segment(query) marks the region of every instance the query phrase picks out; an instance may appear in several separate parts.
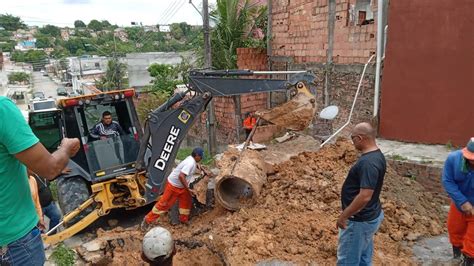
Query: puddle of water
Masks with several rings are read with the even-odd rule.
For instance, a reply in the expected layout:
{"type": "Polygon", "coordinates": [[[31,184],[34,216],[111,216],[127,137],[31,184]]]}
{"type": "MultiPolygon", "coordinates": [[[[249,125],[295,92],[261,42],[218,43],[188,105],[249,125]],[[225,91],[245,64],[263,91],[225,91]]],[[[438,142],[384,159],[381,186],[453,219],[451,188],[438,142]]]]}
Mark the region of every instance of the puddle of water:
{"type": "Polygon", "coordinates": [[[438,236],[427,238],[421,240],[416,242],[413,247],[414,260],[422,265],[459,265],[459,262],[453,261],[452,258],[452,247],[446,234],[438,236]]]}

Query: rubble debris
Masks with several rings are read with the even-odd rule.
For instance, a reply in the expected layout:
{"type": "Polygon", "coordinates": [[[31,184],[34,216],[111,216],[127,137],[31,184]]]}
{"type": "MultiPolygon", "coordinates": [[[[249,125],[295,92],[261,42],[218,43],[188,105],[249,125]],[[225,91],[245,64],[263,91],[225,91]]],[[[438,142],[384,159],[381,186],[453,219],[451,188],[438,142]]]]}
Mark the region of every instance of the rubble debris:
{"type": "MultiPolygon", "coordinates": [[[[267,146],[266,145],[252,142],[246,146],[247,149],[256,150],[262,150],[266,149],[267,146]]],[[[243,147],[244,149],[245,142],[234,147],[239,151],[242,151],[243,147]]]]}
{"type": "MultiPolygon", "coordinates": [[[[290,264],[300,265],[305,264],[334,265],[336,260],[338,231],[335,224],[340,211],[340,189],[349,169],[358,156],[349,140],[338,140],[335,144],[331,144],[316,152],[304,152],[292,157],[287,161],[274,165],[275,174],[268,177],[257,200],[257,204],[246,206],[235,212],[229,212],[218,204],[214,209],[192,219],[189,225],[170,226],[166,223],[161,224],[171,231],[175,239],[190,241],[201,244],[190,248],[184,245],[179,245],[174,265],[223,265],[222,257],[228,265],[253,265],[260,262],[282,260],[290,264]]],[[[425,190],[422,186],[415,182],[406,183],[404,178],[389,169],[386,176],[383,190],[381,194],[385,217],[381,227],[375,238],[374,264],[405,265],[413,264],[411,251],[402,241],[410,243],[416,239],[439,234],[445,232],[444,224],[446,213],[442,206],[446,204],[445,199],[425,190]]],[[[140,254],[141,232],[116,228],[104,235],[102,231],[97,239],[106,239],[106,245],[102,252],[111,265],[141,265],[140,254]]]]}
{"type": "Polygon", "coordinates": [[[275,138],[275,141],[279,142],[277,143],[282,143],[287,141],[290,140],[295,137],[295,134],[294,133],[286,132],[285,135],[284,135],[280,137],[275,138]]]}

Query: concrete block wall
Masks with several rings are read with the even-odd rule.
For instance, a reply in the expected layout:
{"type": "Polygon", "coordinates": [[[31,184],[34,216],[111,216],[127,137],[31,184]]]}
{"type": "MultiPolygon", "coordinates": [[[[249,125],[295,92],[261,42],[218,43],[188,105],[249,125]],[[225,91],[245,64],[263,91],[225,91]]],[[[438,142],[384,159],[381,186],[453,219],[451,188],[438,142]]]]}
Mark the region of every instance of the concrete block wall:
{"type": "MultiPolygon", "coordinates": [[[[282,56],[293,57],[295,63],[322,62],[327,62],[326,52],[328,48],[328,25],[329,11],[328,0],[274,0],[272,3],[272,38],[271,42],[272,52],[272,56],[282,56]]],[[[376,49],[376,25],[377,21],[371,24],[363,25],[357,25],[357,14],[353,11],[357,0],[336,0],[336,13],[334,35],[333,62],[342,64],[357,63],[365,63],[371,54],[375,53],[376,49]]],[[[372,1],[371,7],[375,20],[377,10],[376,1],[372,1]]]]}

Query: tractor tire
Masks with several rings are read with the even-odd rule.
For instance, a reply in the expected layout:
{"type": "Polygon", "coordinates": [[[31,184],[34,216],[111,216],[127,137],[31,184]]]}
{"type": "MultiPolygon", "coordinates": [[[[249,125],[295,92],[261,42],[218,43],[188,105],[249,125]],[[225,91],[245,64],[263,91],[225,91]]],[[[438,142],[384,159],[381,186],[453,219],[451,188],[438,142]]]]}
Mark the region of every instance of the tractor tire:
{"type": "MultiPolygon", "coordinates": [[[[78,207],[88,199],[91,195],[88,183],[80,176],[74,176],[76,177],[65,178],[58,180],[57,184],[58,196],[58,201],[63,215],[67,214],[78,207]]],[[[94,204],[83,211],[65,225],[65,227],[69,227],[86,216],[94,210],[94,204]]]]}

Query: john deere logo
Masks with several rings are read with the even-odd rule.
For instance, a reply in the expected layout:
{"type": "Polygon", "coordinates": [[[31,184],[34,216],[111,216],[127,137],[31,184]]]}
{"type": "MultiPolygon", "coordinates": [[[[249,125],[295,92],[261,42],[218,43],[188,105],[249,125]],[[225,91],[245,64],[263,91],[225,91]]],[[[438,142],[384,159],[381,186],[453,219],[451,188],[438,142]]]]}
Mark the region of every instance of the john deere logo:
{"type": "Polygon", "coordinates": [[[185,124],[186,124],[189,119],[191,116],[186,110],[182,110],[182,111],[179,116],[179,118],[178,116],[179,120],[185,124]]]}

